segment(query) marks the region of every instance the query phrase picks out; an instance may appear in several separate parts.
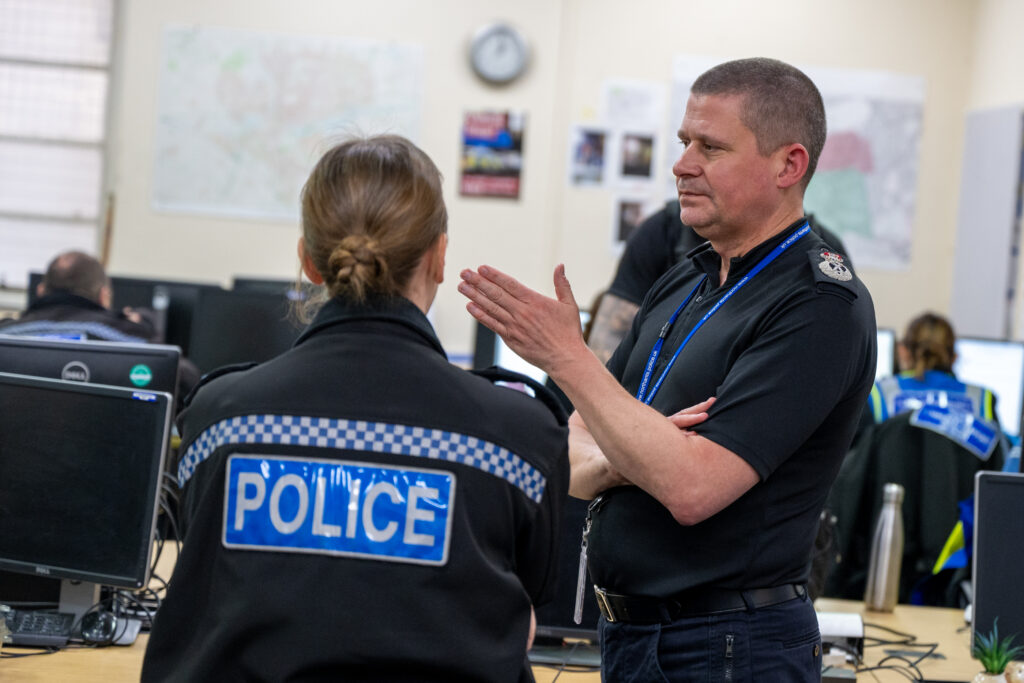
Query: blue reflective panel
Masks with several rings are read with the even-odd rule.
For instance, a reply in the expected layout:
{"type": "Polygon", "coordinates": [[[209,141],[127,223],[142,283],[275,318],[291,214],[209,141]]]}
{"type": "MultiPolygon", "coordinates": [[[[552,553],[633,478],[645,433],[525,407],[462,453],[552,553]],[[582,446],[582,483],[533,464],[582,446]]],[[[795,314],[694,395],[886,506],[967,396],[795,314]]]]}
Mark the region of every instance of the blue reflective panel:
{"type": "Polygon", "coordinates": [[[388,467],[362,462],[239,455],[230,456],[227,466],[223,533],[225,547],[349,556],[390,561],[440,565],[447,563],[456,480],[454,473],[439,470],[388,467]]]}

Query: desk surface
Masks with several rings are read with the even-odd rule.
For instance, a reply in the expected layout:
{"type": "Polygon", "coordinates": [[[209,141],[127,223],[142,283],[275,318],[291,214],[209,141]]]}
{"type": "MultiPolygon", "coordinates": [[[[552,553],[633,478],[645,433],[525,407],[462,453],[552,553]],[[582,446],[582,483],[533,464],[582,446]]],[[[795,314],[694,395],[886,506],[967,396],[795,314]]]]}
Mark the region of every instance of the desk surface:
{"type": "MultiPolygon", "coordinates": [[[[969,656],[970,631],[965,627],[962,610],[901,606],[892,613],[886,614],[866,611],[862,602],[820,599],[815,604],[819,611],[851,612],[863,614],[866,636],[882,639],[892,635],[870,625],[875,624],[915,635],[917,642],[940,643],[937,651],[944,659],[930,657],[917,666],[928,681],[970,681],[981,666],[969,656]]],[[[148,635],[143,632],[132,647],[72,648],[54,654],[0,659],[0,679],[5,683],[50,683],[54,681],[70,681],[84,683],[115,683],[138,680],[148,635]]],[[[549,683],[555,679],[569,683],[595,683],[601,679],[598,673],[559,672],[556,668],[536,666],[533,670],[538,683],[549,683]]],[[[895,670],[859,674],[858,681],[907,681],[906,677],[895,670]]],[[[176,557],[176,549],[168,546],[156,571],[160,576],[169,577],[176,557]]],[[[885,655],[883,646],[865,648],[865,659],[868,664],[876,663],[885,655]]],[[[31,653],[39,650],[7,647],[2,651],[12,653],[31,653]]],[[[898,649],[925,649],[893,646],[898,649]]]]}

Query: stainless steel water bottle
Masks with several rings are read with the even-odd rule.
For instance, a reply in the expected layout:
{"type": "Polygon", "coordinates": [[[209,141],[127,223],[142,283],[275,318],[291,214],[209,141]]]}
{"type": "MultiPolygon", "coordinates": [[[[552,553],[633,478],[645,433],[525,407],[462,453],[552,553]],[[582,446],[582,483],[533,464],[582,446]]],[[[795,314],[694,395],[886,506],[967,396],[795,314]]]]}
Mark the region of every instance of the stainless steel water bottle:
{"type": "Polygon", "coordinates": [[[892,612],[897,602],[904,543],[904,529],[902,513],[902,504],[904,497],[904,487],[895,483],[886,483],[883,492],[883,502],[876,526],[872,543],[864,601],[868,609],[885,612],[892,612]]]}

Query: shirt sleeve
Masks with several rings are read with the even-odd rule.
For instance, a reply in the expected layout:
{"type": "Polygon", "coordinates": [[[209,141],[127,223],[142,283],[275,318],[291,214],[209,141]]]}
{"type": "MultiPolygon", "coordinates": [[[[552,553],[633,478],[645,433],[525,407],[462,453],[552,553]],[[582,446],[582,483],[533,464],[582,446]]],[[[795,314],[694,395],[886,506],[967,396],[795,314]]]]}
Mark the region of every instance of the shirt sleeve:
{"type": "Polygon", "coordinates": [[[766,327],[737,359],[720,387],[708,421],[695,427],[694,431],[744,458],[764,480],[821,427],[841,402],[853,401],[848,411],[862,411],[869,383],[874,375],[874,332],[868,333],[854,306],[836,296],[811,293],[788,302],[766,323],[766,327]]]}
{"type": "Polygon", "coordinates": [[[679,238],[679,231],[672,235],[672,222],[667,219],[666,209],[662,209],[645,220],[634,232],[628,240],[613,281],[609,288],[609,292],[635,304],[640,304],[646,293],[658,278],[675,264],[675,245],[679,238]]]}

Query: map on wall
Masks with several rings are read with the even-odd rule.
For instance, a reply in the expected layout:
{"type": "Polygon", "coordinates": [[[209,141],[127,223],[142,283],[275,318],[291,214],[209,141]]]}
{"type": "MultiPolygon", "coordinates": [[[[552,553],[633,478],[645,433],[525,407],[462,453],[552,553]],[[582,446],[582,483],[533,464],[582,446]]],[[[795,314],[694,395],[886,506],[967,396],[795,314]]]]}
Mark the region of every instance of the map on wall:
{"type": "Polygon", "coordinates": [[[269,34],[207,27],[170,27],[164,30],[157,117],[153,205],[156,210],[293,221],[298,218],[300,189],[320,154],[347,135],[398,134],[417,140],[422,108],[422,49],[418,46],[365,40],[269,34]]]}
{"type": "MultiPolygon", "coordinates": [[[[876,71],[816,68],[797,65],[817,84],[825,103],[828,134],[817,168],[805,194],[805,207],[818,221],[841,237],[856,267],[895,270],[909,267],[914,216],[925,84],[923,78],[876,71]]],[[[677,56],[674,63],[672,97],[672,127],[677,128],[682,118],[691,84],[702,72],[723,60],[705,57],[677,56]]],[[[673,141],[672,159],[679,154],[677,141],[673,141]]]]}

